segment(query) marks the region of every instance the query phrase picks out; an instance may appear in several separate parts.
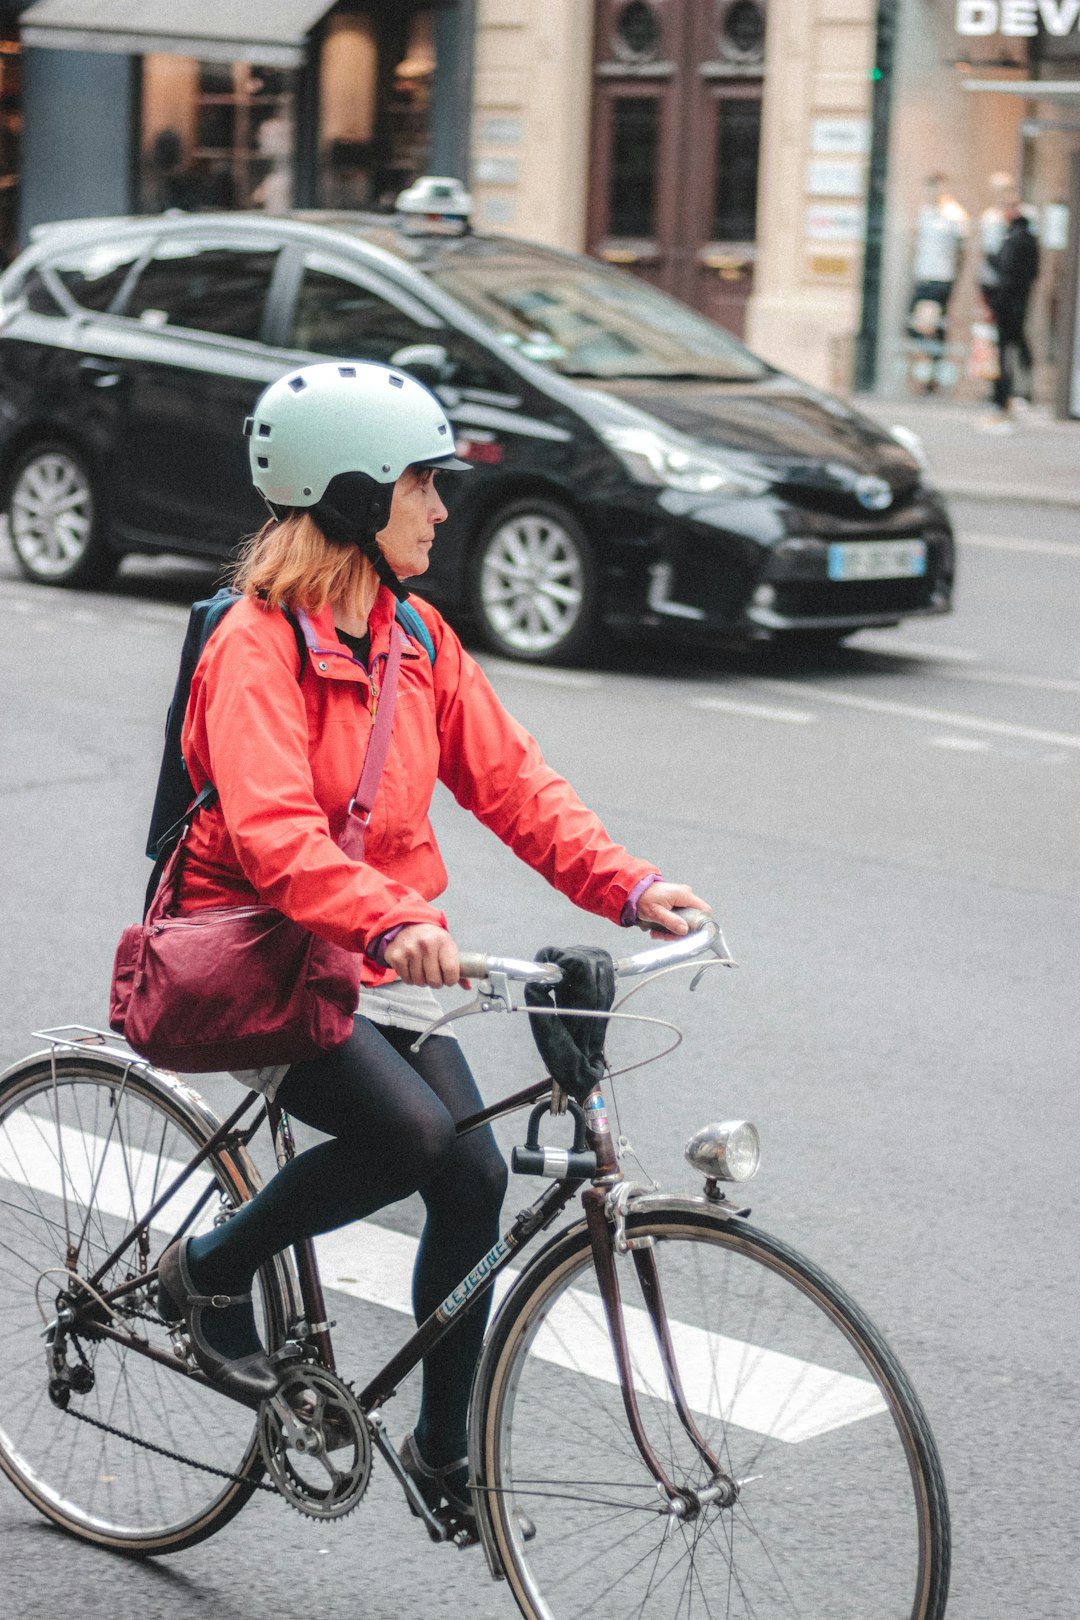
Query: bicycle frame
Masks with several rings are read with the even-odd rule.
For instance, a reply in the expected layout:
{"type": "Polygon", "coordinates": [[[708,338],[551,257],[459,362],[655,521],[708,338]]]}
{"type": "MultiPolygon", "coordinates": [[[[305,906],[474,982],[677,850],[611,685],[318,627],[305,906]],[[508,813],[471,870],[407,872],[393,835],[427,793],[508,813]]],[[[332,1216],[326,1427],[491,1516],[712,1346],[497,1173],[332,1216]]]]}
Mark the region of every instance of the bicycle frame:
{"type": "MultiPolygon", "coordinates": [[[[625,1201],[628,1185],[619,1166],[602,1093],[597,1087],[584,1103],[585,1141],[596,1162],[595,1174],[581,1195],[597,1278],[612,1344],[627,1421],[643,1461],[678,1516],[693,1505],[668,1476],[646,1436],[635,1391],[615,1260],[616,1242],[613,1199],[625,1201]]],[[[583,1176],[555,1179],[516,1219],[490,1250],[357,1395],[365,1415],[372,1414],[394,1395],[401,1381],[480,1302],[512,1259],[555,1220],[585,1183],[583,1176]]],[[[98,1286],[119,1257],[136,1244],[145,1264],[152,1221],[203,1163],[216,1151],[248,1146],[266,1118],[272,1131],[279,1167],[294,1155],[295,1147],[287,1115],[252,1090],[219,1126],[89,1279],[87,1312],[112,1304],[157,1278],[153,1267],[107,1291],[98,1286]],[[259,1110],[254,1119],[240,1124],[255,1104],[259,1110]]],[[[650,1238],[626,1239],[624,1221],[620,1245],[630,1251],[670,1394],[679,1421],[713,1476],[720,1494],[733,1487],[699,1431],[682,1388],[650,1238]]],[[[329,1371],[337,1369],[314,1242],[309,1238],[294,1246],[293,1255],[304,1319],[304,1339],[329,1371]]],[[[459,1122],[456,1135],[464,1136],[498,1118],[537,1103],[551,1093],[551,1079],[544,1079],[459,1122]]],[[[123,1343],[128,1349],[214,1388],[200,1371],[181,1367],[177,1359],[98,1319],[93,1333],[123,1343]]],[[[211,1182],[175,1233],[182,1236],[213,1194],[211,1182]]],[[[61,1331],[78,1333],[80,1312],[77,1307],[60,1313],[61,1331]]],[[[393,1456],[376,1427],[376,1440],[386,1457],[393,1456]]]]}

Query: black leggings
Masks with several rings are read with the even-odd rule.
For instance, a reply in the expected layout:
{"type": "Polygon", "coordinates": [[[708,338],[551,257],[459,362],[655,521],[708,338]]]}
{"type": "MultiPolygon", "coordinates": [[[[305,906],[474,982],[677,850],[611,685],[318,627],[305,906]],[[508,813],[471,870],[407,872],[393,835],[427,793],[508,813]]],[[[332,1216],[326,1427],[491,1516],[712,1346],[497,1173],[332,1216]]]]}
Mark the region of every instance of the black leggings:
{"type": "MultiPolygon", "coordinates": [[[[489,1126],[457,1140],[454,1123],[484,1106],[458,1041],[435,1035],[413,1055],[414,1034],[356,1017],[352,1038],[340,1049],[289,1069],[276,1098],[287,1113],[333,1138],[310,1147],[282,1168],[259,1194],[226,1223],[195,1242],[191,1257],[201,1286],[234,1293],[246,1289],[259,1265],[298,1240],[338,1228],[419,1191],[428,1212],[413,1274],[413,1305],[418,1322],[430,1314],[495,1243],[508,1173],[489,1126]]],[[[472,1375],[481,1346],[487,1313],[482,1306],[471,1311],[424,1361],[422,1406],[415,1437],[422,1454],[432,1466],[441,1467],[465,1455],[467,1414],[472,1375]]]]}

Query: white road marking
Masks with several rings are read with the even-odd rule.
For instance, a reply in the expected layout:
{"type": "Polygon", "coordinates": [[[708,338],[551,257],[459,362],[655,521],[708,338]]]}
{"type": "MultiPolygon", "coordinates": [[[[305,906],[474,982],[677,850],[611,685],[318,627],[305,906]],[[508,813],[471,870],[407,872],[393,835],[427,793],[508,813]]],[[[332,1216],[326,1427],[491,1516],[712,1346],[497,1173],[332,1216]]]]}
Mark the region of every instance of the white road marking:
{"type": "Polygon", "coordinates": [[[956,538],[961,545],[977,548],[1064,557],[1080,561],[1080,544],[1023,537],[1011,537],[986,534],[960,534],[956,538]]]}
{"type": "Polygon", "coordinates": [[[981,655],[976,651],[928,642],[907,640],[903,635],[887,631],[864,631],[858,633],[858,639],[852,641],[852,646],[856,649],[937,661],[971,663],[980,661],[981,655]]]}
{"type": "Polygon", "coordinates": [[[693,700],[690,706],[697,709],[709,710],[784,723],[803,724],[815,722],[819,717],[809,711],[772,707],[739,700],[707,697],[693,700]]]}
{"type": "Polygon", "coordinates": [[[939,748],[965,752],[989,752],[991,745],[984,739],[970,737],[938,736],[931,739],[931,745],[939,748]]]}
{"type": "Polygon", "coordinates": [[[869,713],[885,714],[902,719],[930,722],[937,725],[1071,748],[1080,750],[1080,735],[1046,730],[964,714],[839,692],[807,683],[772,681],[765,681],[760,683],[777,691],[797,693],[808,698],[869,713]]]}
{"type": "MultiPolygon", "coordinates": [[[[742,1428],[786,1443],[798,1443],[887,1410],[874,1383],[679,1321],[670,1324],[686,1396],[696,1412],[725,1417],[742,1428]]],[[[96,1204],[103,1212],[128,1220],[167,1185],[183,1166],[127,1144],[126,1161],[118,1143],[62,1125],[63,1175],[53,1122],[46,1114],[33,1120],[24,1112],[0,1128],[0,1181],[33,1187],[37,1193],[61,1198],[65,1185],[72,1204],[96,1184],[96,1204]]],[[[315,1239],[325,1288],[412,1317],[410,1281],[418,1244],[416,1239],[368,1221],[315,1239]]],[[[535,1355],[581,1375],[617,1385],[618,1378],[598,1296],[572,1288],[547,1317],[534,1342],[535,1355]]],[[[623,1308],[638,1392],[655,1400],[670,1400],[649,1317],[642,1307],[623,1308]]],[[[170,1230],[206,1185],[207,1177],[196,1173],[175,1200],[162,1230],[170,1230]]],[[[496,1286],[497,1301],[514,1282],[514,1273],[503,1273],[496,1286]]]]}
{"type": "Polygon", "coordinates": [[[1080,680],[1067,677],[1055,677],[1019,672],[1011,672],[988,670],[966,670],[950,672],[948,678],[989,684],[1080,695],[1080,680]]]}

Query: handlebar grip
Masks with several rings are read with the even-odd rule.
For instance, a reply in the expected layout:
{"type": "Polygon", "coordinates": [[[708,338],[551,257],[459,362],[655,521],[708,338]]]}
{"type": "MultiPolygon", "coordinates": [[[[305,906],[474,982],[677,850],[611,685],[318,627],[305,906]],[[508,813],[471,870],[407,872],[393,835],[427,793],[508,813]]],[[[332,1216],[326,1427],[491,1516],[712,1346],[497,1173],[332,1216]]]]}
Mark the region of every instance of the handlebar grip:
{"type": "Polygon", "coordinates": [[[490,957],[484,952],[459,952],[459,965],[461,976],[465,978],[482,980],[488,977],[490,957]]]}
{"type": "Polygon", "coordinates": [[[673,908],[675,915],[686,921],[690,933],[697,932],[714,920],[712,915],[694,907],[673,908]]]}

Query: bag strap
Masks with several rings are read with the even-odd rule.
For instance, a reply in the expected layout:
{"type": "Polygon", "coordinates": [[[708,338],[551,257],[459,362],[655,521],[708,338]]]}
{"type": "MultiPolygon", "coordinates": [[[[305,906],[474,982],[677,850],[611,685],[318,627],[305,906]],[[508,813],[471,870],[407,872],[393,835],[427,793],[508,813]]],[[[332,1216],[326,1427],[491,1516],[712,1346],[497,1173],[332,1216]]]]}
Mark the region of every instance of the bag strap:
{"type": "Polygon", "coordinates": [[[402,651],[402,634],[396,622],[391,625],[389,651],[381,685],[376,700],[375,717],[360,778],[348,807],[348,815],[360,834],[362,847],[363,835],[368,826],[379,783],[389,748],[402,651]]]}
{"type": "MultiPolygon", "coordinates": [[[[352,854],[362,860],[364,837],[389,749],[402,652],[402,635],[396,622],[391,627],[389,650],[382,681],[377,694],[374,721],[360,777],[348,807],[347,824],[354,826],[352,854]]],[[[147,923],[169,914],[178,887],[188,828],[198,809],[216,799],[217,791],[212,782],[207,782],[184,815],[179,838],[167,857],[156,866],[147,890],[144,919],[147,923]]]]}

